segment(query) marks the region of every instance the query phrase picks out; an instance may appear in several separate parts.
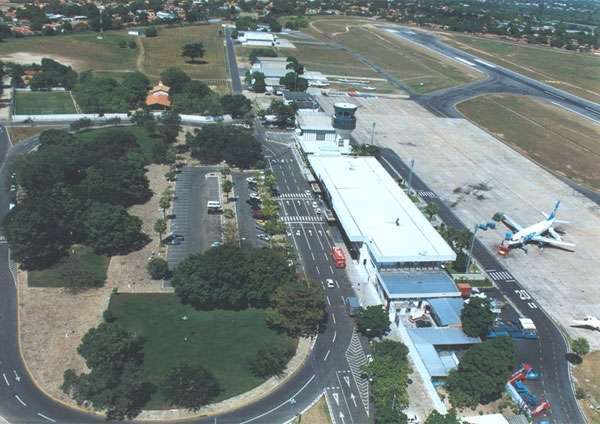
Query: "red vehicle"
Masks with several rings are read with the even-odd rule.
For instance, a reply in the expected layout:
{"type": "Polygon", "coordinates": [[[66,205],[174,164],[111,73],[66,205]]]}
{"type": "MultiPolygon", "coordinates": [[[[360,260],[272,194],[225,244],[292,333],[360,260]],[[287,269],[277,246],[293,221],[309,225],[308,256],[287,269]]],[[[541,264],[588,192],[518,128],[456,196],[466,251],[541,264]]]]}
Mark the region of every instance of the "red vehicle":
{"type": "Polygon", "coordinates": [[[332,249],[331,254],[334,264],[336,268],[345,268],[346,264],[345,256],[343,251],[340,247],[334,246],[332,249]]]}

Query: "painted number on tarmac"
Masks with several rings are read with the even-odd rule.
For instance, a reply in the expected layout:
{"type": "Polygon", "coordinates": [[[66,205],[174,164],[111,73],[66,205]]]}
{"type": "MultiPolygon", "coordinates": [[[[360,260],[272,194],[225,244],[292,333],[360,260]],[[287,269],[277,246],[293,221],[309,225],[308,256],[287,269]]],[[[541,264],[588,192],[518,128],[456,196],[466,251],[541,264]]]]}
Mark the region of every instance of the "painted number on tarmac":
{"type": "Polygon", "coordinates": [[[525,290],[519,289],[521,290],[515,290],[515,293],[518,294],[521,300],[530,300],[531,298],[531,297],[525,290]]]}

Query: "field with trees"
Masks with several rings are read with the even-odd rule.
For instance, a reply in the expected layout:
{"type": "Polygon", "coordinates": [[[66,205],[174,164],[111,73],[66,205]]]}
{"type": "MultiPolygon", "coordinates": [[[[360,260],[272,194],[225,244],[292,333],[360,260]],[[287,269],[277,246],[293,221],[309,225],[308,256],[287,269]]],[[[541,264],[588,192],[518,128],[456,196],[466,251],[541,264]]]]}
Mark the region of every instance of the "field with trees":
{"type": "MultiPolygon", "coordinates": [[[[265,325],[266,314],[264,310],[258,309],[228,310],[216,309],[208,311],[196,310],[192,306],[182,304],[176,295],[169,294],[118,294],[111,297],[109,309],[116,323],[144,338],[143,354],[143,373],[145,380],[159,388],[173,367],[184,364],[203,367],[211,373],[219,383],[219,393],[211,400],[218,401],[247,391],[261,383],[265,377],[255,375],[250,366],[260,350],[275,348],[284,350],[290,348],[295,349],[294,340],[265,325]]],[[[171,407],[164,393],[158,389],[144,408],[151,409],[165,409],[171,407]]]]}
{"type": "Polygon", "coordinates": [[[177,28],[161,28],[157,37],[140,39],[143,46],[143,54],[141,58],[142,71],[151,77],[157,79],[166,68],[173,67],[178,67],[188,74],[192,79],[211,80],[223,80],[227,78],[223,37],[220,33],[221,29],[219,25],[197,25],[177,28]],[[201,61],[191,63],[181,53],[185,44],[202,42],[205,52],[201,61]]]}
{"type": "Polygon", "coordinates": [[[600,189],[600,169],[597,165],[600,158],[600,130],[598,125],[592,121],[545,102],[522,96],[501,95],[474,98],[458,105],[458,109],[469,119],[541,165],[559,174],[596,189],[600,189]]]}

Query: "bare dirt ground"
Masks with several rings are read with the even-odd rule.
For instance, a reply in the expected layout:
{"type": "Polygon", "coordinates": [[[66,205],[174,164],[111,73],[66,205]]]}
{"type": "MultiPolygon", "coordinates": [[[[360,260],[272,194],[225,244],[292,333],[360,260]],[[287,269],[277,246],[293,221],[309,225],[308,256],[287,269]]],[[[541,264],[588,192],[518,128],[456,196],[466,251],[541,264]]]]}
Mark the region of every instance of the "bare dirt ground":
{"type": "Polygon", "coordinates": [[[5,54],[2,59],[7,62],[13,62],[21,64],[41,63],[41,59],[51,56],[51,58],[63,64],[64,65],[71,66],[74,68],[79,68],[80,62],[71,58],[66,56],[62,56],[54,54],[50,55],[46,54],[40,54],[25,52],[19,52],[17,53],[5,54]]]}
{"type": "Polygon", "coordinates": [[[325,397],[321,397],[318,402],[314,405],[307,411],[298,419],[293,424],[330,424],[331,421],[328,408],[324,398],[325,397]]]}
{"type": "Polygon", "coordinates": [[[87,291],[77,294],[72,294],[62,289],[50,288],[31,288],[27,286],[27,272],[18,271],[19,295],[19,317],[21,348],[25,362],[34,379],[48,394],[65,402],[73,403],[71,399],[60,390],[64,371],[71,368],[79,372],[87,371],[84,362],[77,352],[77,348],[83,335],[101,322],[103,311],[107,308],[112,289],[116,288],[121,292],[163,292],[160,282],[151,280],[146,272],[145,267],[149,257],[158,251],[158,238],[152,228],[156,219],[162,216],[158,203],[160,195],[168,185],[164,177],[167,167],[163,165],[150,165],[147,173],[151,188],[155,194],[146,204],[130,207],[129,212],[143,219],[143,231],[153,239],[143,249],[123,256],[112,257],[107,272],[107,280],[104,287],[87,291]]]}
{"type": "Polygon", "coordinates": [[[573,368],[573,373],[576,384],[576,386],[584,390],[585,394],[585,399],[580,401],[584,411],[591,424],[600,424],[600,352],[594,352],[585,356],[582,363],[573,368]]]}

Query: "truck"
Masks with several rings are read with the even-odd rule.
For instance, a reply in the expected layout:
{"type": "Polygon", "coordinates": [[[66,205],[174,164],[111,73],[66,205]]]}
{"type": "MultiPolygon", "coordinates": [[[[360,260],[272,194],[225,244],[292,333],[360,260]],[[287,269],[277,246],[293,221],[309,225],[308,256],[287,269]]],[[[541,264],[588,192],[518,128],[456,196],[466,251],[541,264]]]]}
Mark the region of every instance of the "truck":
{"type": "Polygon", "coordinates": [[[333,213],[330,209],[326,208],[324,210],[324,215],[328,223],[335,223],[335,217],[333,213]]]}
{"type": "Polygon", "coordinates": [[[314,182],[311,183],[311,188],[313,192],[317,194],[321,194],[322,192],[320,187],[318,183],[314,182]]]}
{"type": "Polygon", "coordinates": [[[357,298],[355,297],[346,297],[345,299],[345,303],[347,311],[350,317],[354,316],[360,311],[361,307],[359,302],[357,298]]]}
{"type": "Polygon", "coordinates": [[[336,246],[334,246],[331,251],[331,253],[332,259],[336,268],[345,268],[346,264],[345,256],[343,251],[340,247],[336,246]]]}

